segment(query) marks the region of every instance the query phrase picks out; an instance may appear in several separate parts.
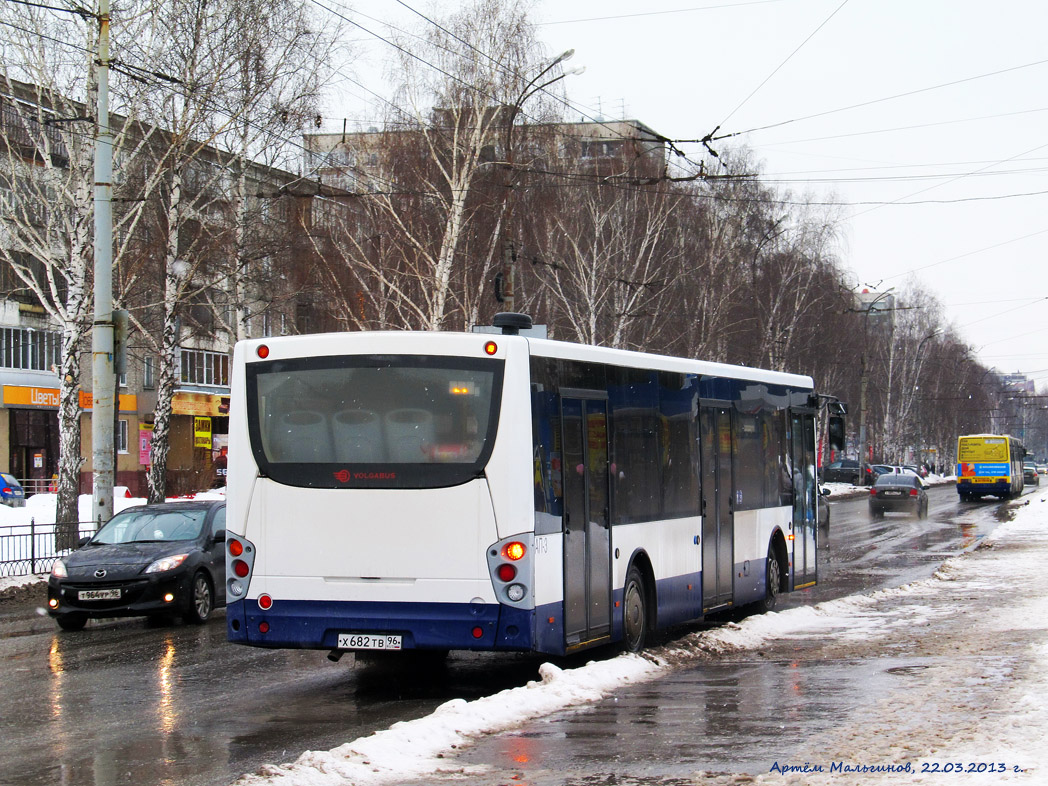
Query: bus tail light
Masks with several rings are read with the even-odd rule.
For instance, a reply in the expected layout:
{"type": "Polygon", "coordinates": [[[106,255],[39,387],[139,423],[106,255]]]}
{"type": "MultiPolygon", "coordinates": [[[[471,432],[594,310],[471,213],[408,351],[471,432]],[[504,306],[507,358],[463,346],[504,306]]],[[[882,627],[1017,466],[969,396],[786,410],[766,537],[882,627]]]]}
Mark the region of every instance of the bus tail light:
{"type": "Polygon", "coordinates": [[[507,583],[513,580],[516,576],[516,569],[512,564],[504,563],[498,567],[496,572],[499,579],[502,581],[507,583]]]}
{"type": "Polygon", "coordinates": [[[246,597],[252,574],[255,554],[255,549],[252,543],[246,539],[227,531],[226,546],[226,559],[227,593],[230,600],[238,600],[246,597]]]}
{"type": "Polygon", "coordinates": [[[532,562],[532,535],[529,533],[505,539],[489,547],[487,551],[487,559],[493,587],[499,602],[525,608],[533,608],[533,599],[530,589],[534,573],[532,562]]]}
{"type": "Polygon", "coordinates": [[[512,541],[504,546],[502,550],[502,555],[506,558],[513,561],[517,561],[523,558],[527,550],[525,545],[518,541],[512,541]]]}

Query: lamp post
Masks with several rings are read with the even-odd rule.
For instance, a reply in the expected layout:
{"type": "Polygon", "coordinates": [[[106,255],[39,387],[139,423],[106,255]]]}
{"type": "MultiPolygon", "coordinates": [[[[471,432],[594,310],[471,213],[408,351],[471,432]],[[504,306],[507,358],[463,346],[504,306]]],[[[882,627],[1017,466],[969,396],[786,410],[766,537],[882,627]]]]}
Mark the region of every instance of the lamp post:
{"type": "Polygon", "coordinates": [[[915,386],[914,384],[915,400],[912,408],[915,413],[916,421],[916,460],[919,466],[922,456],[922,448],[921,441],[922,424],[919,388],[918,384],[921,370],[923,364],[922,351],[925,344],[928,340],[943,332],[942,328],[927,335],[919,342],[916,353],[915,386]]]}
{"type": "MultiPolygon", "coordinates": [[[[556,66],[572,57],[575,50],[569,49],[556,57],[527,82],[514,102],[507,107],[506,150],[506,159],[509,172],[507,188],[507,205],[503,219],[503,233],[509,225],[513,207],[511,192],[515,186],[515,179],[513,149],[513,134],[516,116],[522,111],[523,105],[530,97],[569,75],[576,75],[585,72],[585,66],[563,72],[543,83],[537,83],[556,66]]],[[[516,253],[512,240],[508,239],[503,242],[503,265],[501,294],[504,311],[511,312],[515,311],[515,269],[516,253]]]]}
{"type": "Polygon", "coordinates": [[[867,447],[868,385],[868,369],[867,352],[869,317],[871,311],[875,305],[890,294],[894,288],[890,288],[871,301],[864,309],[864,331],[861,357],[860,393],[859,452],[858,458],[861,472],[866,459],[865,455],[867,447]]]}

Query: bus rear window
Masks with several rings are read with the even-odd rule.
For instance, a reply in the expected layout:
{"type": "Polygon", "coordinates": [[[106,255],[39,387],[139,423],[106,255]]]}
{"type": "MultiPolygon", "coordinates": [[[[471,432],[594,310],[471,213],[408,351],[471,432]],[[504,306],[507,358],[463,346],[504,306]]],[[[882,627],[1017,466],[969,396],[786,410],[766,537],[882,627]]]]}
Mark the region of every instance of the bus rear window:
{"type": "Polygon", "coordinates": [[[340,356],[253,363],[247,367],[248,414],[253,453],[262,474],[290,485],[317,487],[431,487],[463,483],[482,472],[493,443],[502,383],[502,360],[400,355],[396,356],[340,356]]]}

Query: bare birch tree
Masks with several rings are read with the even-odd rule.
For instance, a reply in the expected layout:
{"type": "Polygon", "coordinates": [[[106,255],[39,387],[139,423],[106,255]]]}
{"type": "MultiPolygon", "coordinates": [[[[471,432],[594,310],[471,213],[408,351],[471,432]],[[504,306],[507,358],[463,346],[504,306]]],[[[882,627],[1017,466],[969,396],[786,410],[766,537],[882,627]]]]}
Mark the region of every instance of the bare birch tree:
{"type": "Polygon", "coordinates": [[[541,235],[532,234],[533,267],[549,306],[549,319],[579,343],[638,349],[653,346],[664,323],[660,318],[666,294],[679,271],[680,249],[673,241],[671,216],[683,197],[655,187],[608,185],[595,183],[558,188],[560,202],[548,206],[544,216],[529,215],[529,222],[537,229],[544,229],[541,235]]]}
{"type": "MultiPolygon", "coordinates": [[[[0,13],[0,41],[0,106],[4,115],[0,135],[0,199],[3,203],[3,218],[0,222],[0,259],[61,330],[61,360],[56,369],[59,386],[59,442],[57,519],[61,524],[58,547],[69,548],[77,540],[78,498],[82,460],[79,400],[85,335],[90,331],[92,301],[90,287],[93,252],[93,143],[97,85],[94,58],[98,24],[91,13],[63,13],[43,6],[3,4],[0,13]]],[[[128,12],[113,23],[120,35],[130,34],[135,17],[128,12]]],[[[115,145],[119,150],[124,140],[119,128],[115,145]]]]}
{"type": "MultiPolygon", "coordinates": [[[[151,31],[140,40],[139,56],[172,85],[163,91],[150,84],[137,98],[143,124],[163,130],[141,149],[138,165],[141,199],[151,202],[160,241],[156,255],[162,271],[161,297],[132,314],[146,343],[159,358],[153,438],[147,478],[151,502],[165,498],[173,396],[179,368],[180,322],[191,299],[203,299],[220,279],[230,288],[224,300],[237,308],[231,334],[246,335],[245,265],[253,261],[248,250],[248,158],[265,152],[276,137],[291,132],[316,96],[316,78],[324,52],[316,26],[311,26],[300,2],[174,0],[156,5],[151,31]]],[[[125,282],[149,290],[149,271],[137,270],[126,273],[125,282]]],[[[133,298],[132,287],[123,296],[133,298]]]]}
{"type": "MultiPolygon", "coordinates": [[[[323,226],[312,234],[319,258],[328,261],[329,276],[353,287],[365,305],[362,313],[354,301],[338,311],[354,325],[438,330],[465,326],[480,313],[479,302],[500,256],[507,188],[513,183],[514,152],[521,145],[511,130],[522,122],[526,105],[534,116],[535,93],[559,75],[559,60],[541,62],[533,28],[527,15],[530,3],[519,0],[475,0],[429,26],[419,39],[404,42],[394,73],[399,82],[396,108],[389,116],[386,131],[352,135],[338,152],[348,159],[344,170],[359,198],[352,209],[365,223],[331,235],[323,226]]],[[[347,288],[342,299],[355,297],[347,288]]]]}

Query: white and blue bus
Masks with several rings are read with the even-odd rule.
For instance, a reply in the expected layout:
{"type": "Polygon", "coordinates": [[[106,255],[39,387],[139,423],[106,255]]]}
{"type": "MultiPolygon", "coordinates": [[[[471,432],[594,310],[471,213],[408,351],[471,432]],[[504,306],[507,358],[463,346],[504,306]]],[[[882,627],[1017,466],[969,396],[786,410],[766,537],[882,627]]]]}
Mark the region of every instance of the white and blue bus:
{"type": "Polygon", "coordinates": [[[815,423],[819,399],[808,376],[516,336],[517,315],[501,315],[507,334],[364,332],[257,339],[236,344],[229,442],[227,549],[228,639],[255,647],[328,649],[335,660],[344,650],[470,650],[537,651],[560,656],[610,642],[637,651],[651,632],[736,606],[773,607],[778,594],[816,583],[815,423]]]}

